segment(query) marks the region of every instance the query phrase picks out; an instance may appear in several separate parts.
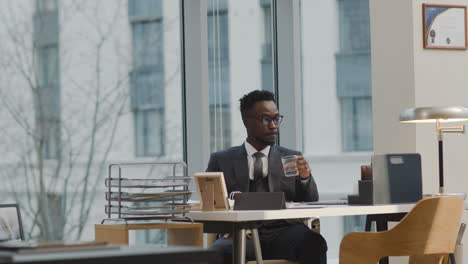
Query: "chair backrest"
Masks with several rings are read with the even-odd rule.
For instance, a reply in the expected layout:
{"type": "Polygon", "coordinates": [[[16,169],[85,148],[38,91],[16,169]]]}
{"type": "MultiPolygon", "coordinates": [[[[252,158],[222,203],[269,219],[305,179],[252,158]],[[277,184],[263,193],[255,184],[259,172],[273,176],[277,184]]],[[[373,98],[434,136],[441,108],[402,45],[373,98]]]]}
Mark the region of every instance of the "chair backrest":
{"type": "Polygon", "coordinates": [[[403,218],[401,222],[392,229],[387,232],[388,239],[404,244],[408,251],[408,255],[423,254],[436,254],[453,252],[455,248],[457,234],[459,229],[463,208],[463,199],[459,197],[449,196],[437,197],[424,199],[417,203],[413,209],[403,218]]]}
{"type": "Polygon", "coordinates": [[[0,204],[0,241],[9,240],[24,240],[23,229],[20,211],[18,204],[0,204]]]}
{"type": "Polygon", "coordinates": [[[387,231],[381,232],[354,232],[350,233],[344,237],[340,247],[340,263],[374,263],[381,258],[387,256],[408,256],[432,254],[442,254],[453,253],[455,248],[457,233],[459,229],[464,202],[462,198],[451,196],[440,196],[442,197],[429,198],[419,201],[411,211],[393,228],[387,231]]]}

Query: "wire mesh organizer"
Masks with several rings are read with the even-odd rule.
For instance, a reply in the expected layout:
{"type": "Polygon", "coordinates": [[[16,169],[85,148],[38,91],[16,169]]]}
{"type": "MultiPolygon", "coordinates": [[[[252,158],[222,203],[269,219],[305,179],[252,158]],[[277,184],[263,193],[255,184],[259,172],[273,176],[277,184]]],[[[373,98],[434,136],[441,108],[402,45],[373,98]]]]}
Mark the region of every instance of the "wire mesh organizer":
{"type": "Polygon", "coordinates": [[[109,173],[108,177],[105,181],[106,191],[105,197],[107,202],[105,206],[105,212],[108,218],[103,220],[102,223],[109,221],[125,221],[123,222],[138,220],[167,220],[188,219],[185,215],[190,209],[188,201],[192,193],[189,189],[189,185],[192,178],[187,176],[187,167],[185,162],[179,161],[177,162],[132,163],[122,163],[109,165],[109,173]]]}

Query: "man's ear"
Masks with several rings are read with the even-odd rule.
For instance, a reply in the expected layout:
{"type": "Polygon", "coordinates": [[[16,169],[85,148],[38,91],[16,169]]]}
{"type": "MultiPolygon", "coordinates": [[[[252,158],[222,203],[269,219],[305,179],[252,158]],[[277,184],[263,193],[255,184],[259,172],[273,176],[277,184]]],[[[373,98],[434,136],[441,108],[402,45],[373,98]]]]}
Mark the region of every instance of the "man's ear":
{"type": "Polygon", "coordinates": [[[248,120],[247,119],[243,119],[243,123],[245,128],[247,128],[247,124],[248,120]]]}

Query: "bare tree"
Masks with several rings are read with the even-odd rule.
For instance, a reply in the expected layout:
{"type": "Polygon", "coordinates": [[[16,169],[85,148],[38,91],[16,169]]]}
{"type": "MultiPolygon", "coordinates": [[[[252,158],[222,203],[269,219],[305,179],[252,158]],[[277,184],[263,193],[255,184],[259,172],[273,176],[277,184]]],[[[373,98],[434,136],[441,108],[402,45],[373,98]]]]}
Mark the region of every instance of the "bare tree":
{"type": "MultiPolygon", "coordinates": [[[[52,94],[45,92],[40,79],[37,43],[33,36],[37,33],[37,25],[32,23],[38,16],[37,11],[29,12],[32,1],[23,2],[9,1],[0,12],[0,26],[4,31],[5,37],[2,42],[4,56],[0,58],[0,77],[4,85],[0,86],[1,113],[9,121],[0,128],[2,137],[9,138],[8,146],[14,146],[1,173],[5,189],[21,204],[28,219],[32,219],[27,234],[45,239],[80,238],[93,206],[98,186],[102,185],[109,153],[114,144],[120,118],[128,109],[128,77],[129,57],[119,53],[120,40],[116,34],[119,30],[117,23],[125,10],[126,1],[113,1],[112,14],[103,17],[98,14],[104,7],[101,1],[80,1],[79,5],[72,1],[61,6],[61,11],[69,12],[67,20],[80,19],[88,31],[88,38],[81,38],[80,43],[87,45],[86,54],[79,54],[81,61],[87,63],[83,67],[93,74],[89,80],[66,74],[73,75],[74,61],[70,43],[60,43],[60,77],[62,84],[66,81],[66,90],[61,92],[74,99],[61,104],[61,113],[58,120],[60,135],[57,146],[57,156],[51,158],[46,155],[44,149],[46,144],[51,144],[50,127],[42,121],[50,119],[50,109],[45,102],[52,94]],[[121,71],[110,73],[104,69],[111,61],[125,65],[121,71]],[[83,8],[83,4],[94,5],[90,15],[83,8]],[[14,15],[24,9],[23,16],[14,15]],[[110,48],[115,52],[109,53],[110,48]]],[[[61,21],[60,28],[67,28],[69,21],[61,21]]],[[[47,74],[58,75],[58,71],[47,74]]]]}
{"type": "MultiPolygon", "coordinates": [[[[50,28],[38,28],[41,17],[30,0],[0,2],[0,34],[2,41],[0,52],[0,118],[6,122],[0,122],[0,136],[9,140],[0,140],[1,146],[6,152],[0,171],[0,178],[5,184],[0,186],[0,190],[20,203],[28,220],[26,236],[44,239],[80,239],[94,209],[103,212],[104,204],[96,204],[97,195],[103,194],[104,180],[111,150],[122,148],[128,151],[128,143],[131,139],[117,140],[117,135],[123,130],[119,123],[130,115],[129,74],[132,70],[131,41],[127,11],[127,0],[76,0],[59,1],[60,27],[59,41],[56,45],[59,53],[59,65],[47,75],[59,76],[60,94],[45,89],[42,79],[43,71],[37,34],[50,34],[50,28]],[[44,149],[53,143],[53,134],[59,139],[56,145],[56,155],[51,158],[44,149]],[[62,100],[59,105],[59,114],[51,113],[50,100],[58,96],[62,100]],[[58,126],[54,134],[53,126],[58,126]]],[[[176,67],[175,72],[168,73],[165,85],[179,77],[180,67],[176,67]]],[[[175,131],[181,131],[180,125],[168,122],[165,126],[175,131]]],[[[166,145],[180,146],[180,140],[166,145]]]]}

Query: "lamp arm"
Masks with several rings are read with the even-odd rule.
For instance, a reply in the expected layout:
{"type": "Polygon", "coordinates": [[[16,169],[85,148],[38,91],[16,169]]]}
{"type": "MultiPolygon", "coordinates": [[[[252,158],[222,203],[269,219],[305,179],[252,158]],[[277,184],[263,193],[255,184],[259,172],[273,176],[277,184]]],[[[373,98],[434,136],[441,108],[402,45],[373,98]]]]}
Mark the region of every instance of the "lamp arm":
{"type": "Polygon", "coordinates": [[[440,127],[441,131],[444,133],[462,133],[462,135],[465,131],[465,126],[463,125],[459,125],[461,126],[454,126],[444,127],[440,127]]]}
{"type": "Polygon", "coordinates": [[[440,125],[440,121],[438,118],[436,121],[436,127],[438,140],[442,140],[442,134],[445,133],[459,133],[464,134],[465,132],[465,127],[464,125],[454,126],[447,126],[443,127],[440,125]]]}

